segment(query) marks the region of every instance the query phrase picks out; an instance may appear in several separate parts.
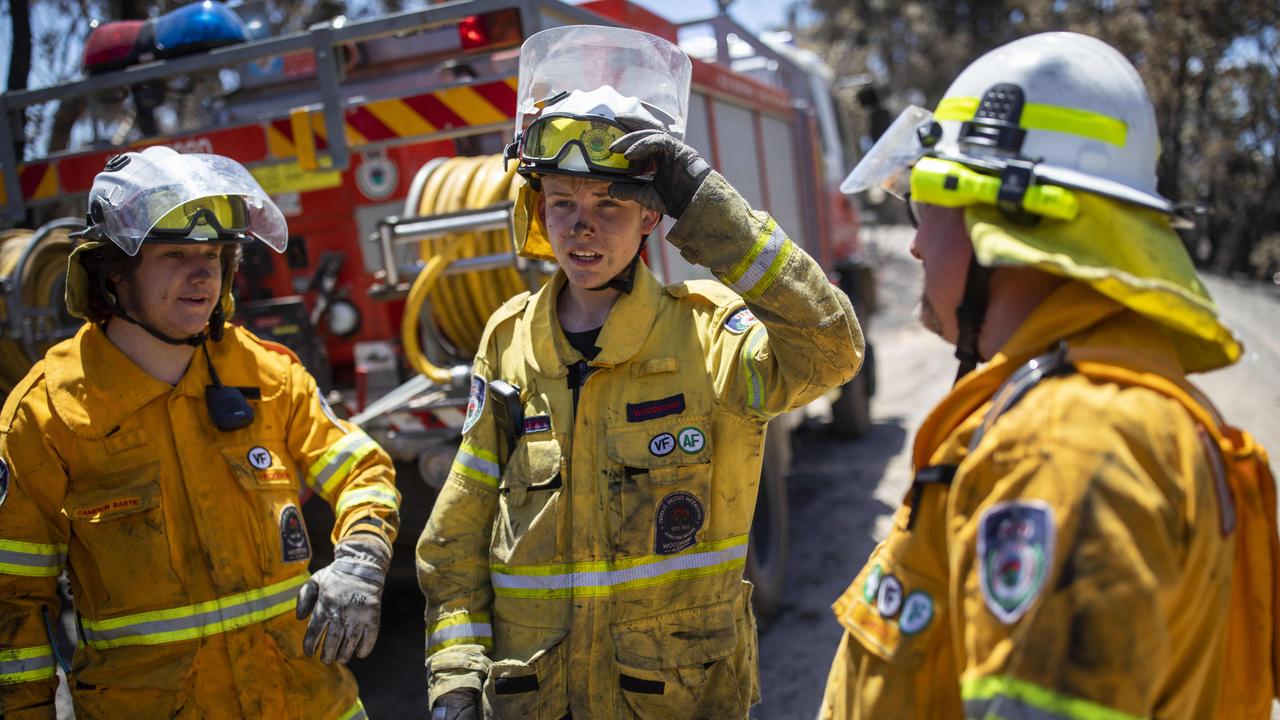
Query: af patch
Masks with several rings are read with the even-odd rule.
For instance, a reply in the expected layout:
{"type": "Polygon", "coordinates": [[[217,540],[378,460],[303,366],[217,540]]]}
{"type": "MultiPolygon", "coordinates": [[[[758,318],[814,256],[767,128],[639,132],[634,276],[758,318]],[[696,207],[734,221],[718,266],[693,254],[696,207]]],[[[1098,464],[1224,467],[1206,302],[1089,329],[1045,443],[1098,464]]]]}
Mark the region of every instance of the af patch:
{"type": "Polygon", "coordinates": [[[279,522],[283,561],[287,563],[309,559],[311,555],[306,529],[300,514],[296,506],[289,504],[282,509],[279,522]]]}
{"type": "Polygon", "coordinates": [[[7,462],[0,456],[0,505],[2,507],[7,496],[7,491],[9,486],[10,474],[7,462]]]}
{"type": "Polygon", "coordinates": [[[680,431],[678,437],[678,442],[681,449],[685,452],[691,454],[699,452],[705,447],[706,439],[704,434],[699,428],[693,427],[687,427],[680,431]]]}
{"type": "Polygon", "coordinates": [[[696,541],[696,534],[702,527],[704,520],[704,510],[701,501],[694,495],[686,491],[675,491],[665,496],[658,504],[656,515],[655,554],[673,554],[692,546],[696,541]]]}
{"type": "Polygon", "coordinates": [[[727,319],[724,326],[730,333],[737,334],[741,334],[758,322],[752,311],[748,308],[743,307],[727,319]]]}
{"type": "Polygon", "coordinates": [[[1013,624],[1028,610],[1045,586],[1053,556],[1054,522],[1051,508],[1046,503],[1038,501],[1016,501],[996,504],[981,515],[978,532],[979,583],[988,609],[1005,624],[1013,624]]]}
{"type": "Polygon", "coordinates": [[[899,627],[903,635],[915,635],[928,626],[934,615],[934,601],[927,591],[917,590],[909,593],[904,600],[899,621],[899,627]]]}
{"type": "Polygon", "coordinates": [[[479,419],[483,413],[487,396],[485,379],[475,373],[472,378],[469,399],[467,406],[462,433],[467,433],[479,419]]]}

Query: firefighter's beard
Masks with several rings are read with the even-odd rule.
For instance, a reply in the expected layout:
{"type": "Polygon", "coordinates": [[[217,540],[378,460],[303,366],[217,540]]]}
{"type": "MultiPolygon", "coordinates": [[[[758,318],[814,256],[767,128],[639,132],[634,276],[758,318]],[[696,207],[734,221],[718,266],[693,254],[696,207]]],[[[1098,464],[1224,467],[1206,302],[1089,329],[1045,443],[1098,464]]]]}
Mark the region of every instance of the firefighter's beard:
{"type": "Polygon", "coordinates": [[[922,291],[919,302],[916,309],[916,315],[917,319],[923,327],[938,336],[945,338],[941,321],[939,316],[936,310],[929,300],[924,291],[922,291]]]}

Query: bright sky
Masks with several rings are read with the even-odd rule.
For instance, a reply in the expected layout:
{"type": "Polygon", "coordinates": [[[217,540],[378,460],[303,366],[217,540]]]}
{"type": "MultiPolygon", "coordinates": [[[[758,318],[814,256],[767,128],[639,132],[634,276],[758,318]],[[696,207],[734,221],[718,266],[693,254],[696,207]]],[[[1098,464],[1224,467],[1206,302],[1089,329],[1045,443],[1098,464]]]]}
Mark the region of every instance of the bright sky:
{"type": "MultiPolygon", "coordinates": [[[[785,23],[785,11],[787,6],[793,4],[793,0],[736,0],[730,5],[729,14],[745,27],[756,32],[781,28],[785,23]]],[[[718,13],[718,3],[714,0],[633,0],[631,1],[673,22],[682,22],[709,17],[718,13]]]]}

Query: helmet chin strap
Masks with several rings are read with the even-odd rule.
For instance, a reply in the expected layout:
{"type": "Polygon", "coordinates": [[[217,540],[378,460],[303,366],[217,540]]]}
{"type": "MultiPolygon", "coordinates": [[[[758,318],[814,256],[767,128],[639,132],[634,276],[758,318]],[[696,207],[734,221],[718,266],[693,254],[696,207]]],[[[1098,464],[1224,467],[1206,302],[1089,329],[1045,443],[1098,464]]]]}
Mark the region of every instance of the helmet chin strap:
{"type": "Polygon", "coordinates": [[[184,345],[198,347],[210,339],[216,342],[221,341],[223,334],[225,317],[220,297],[210,317],[208,331],[203,331],[184,338],[174,338],[131,316],[119,305],[115,294],[111,292],[107,285],[105,278],[100,278],[100,288],[104,296],[110,300],[110,314],[139,327],[155,338],[168,344],[177,346],[184,345]]]}
{"type": "Polygon", "coordinates": [[[990,269],[980,265],[974,253],[970,258],[962,300],[956,310],[958,333],[955,356],[961,361],[954,381],[958,383],[960,379],[973,370],[982,359],[978,349],[978,342],[988,304],[990,269]]]}
{"type": "Polygon", "coordinates": [[[612,278],[599,286],[587,289],[591,291],[618,290],[625,294],[629,294],[633,288],[637,266],[647,242],[647,233],[643,238],[634,256],[625,268],[612,278]]]}

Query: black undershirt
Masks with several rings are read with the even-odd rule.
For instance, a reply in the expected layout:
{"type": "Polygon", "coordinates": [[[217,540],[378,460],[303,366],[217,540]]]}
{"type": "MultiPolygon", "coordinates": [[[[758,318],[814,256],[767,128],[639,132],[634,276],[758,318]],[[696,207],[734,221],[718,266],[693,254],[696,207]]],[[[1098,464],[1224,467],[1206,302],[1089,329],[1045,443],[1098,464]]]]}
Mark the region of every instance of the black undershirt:
{"type": "Polygon", "coordinates": [[[598,355],[600,348],[596,347],[596,343],[602,328],[598,327],[591,330],[580,332],[572,332],[562,329],[570,345],[580,352],[586,360],[591,361],[598,355]]]}

